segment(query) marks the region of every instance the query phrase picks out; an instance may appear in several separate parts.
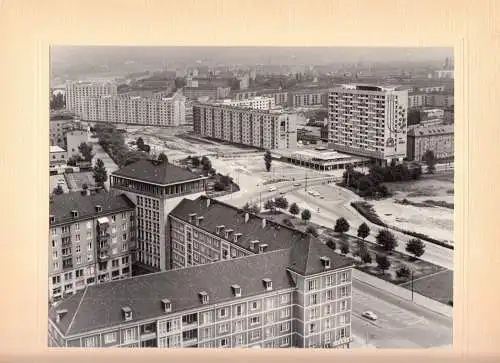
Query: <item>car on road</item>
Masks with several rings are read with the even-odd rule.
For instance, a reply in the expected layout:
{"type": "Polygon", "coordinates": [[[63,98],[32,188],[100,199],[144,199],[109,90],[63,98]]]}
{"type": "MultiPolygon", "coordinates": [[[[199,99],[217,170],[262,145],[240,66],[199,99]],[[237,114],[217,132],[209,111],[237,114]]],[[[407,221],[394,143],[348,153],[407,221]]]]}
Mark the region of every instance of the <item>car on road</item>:
{"type": "Polygon", "coordinates": [[[287,193],[285,191],[281,191],[280,194],[281,195],[283,195],[287,193]]]}
{"type": "Polygon", "coordinates": [[[268,190],[271,192],[276,190],[276,187],[272,186],[274,187],[270,187],[268,190]]]}
{"type": "Polygon", "coordinates": [[[314,195],[315,192],[313,190],[309,190],[308,193],[312,195],[314,195]]]}
{"type": "Polygon", "coordinates": [[[369,311],[365,311],[362,313],[362,317],[366,318],[372,321],[376,321],[378,318],[378,317],[374,312],[367,310],[369,311]]]}
{"type": "Polygon", "coordinates": [[[301,185],[300,183],[294,183],[293,186],[297,187],[301,185]]]}

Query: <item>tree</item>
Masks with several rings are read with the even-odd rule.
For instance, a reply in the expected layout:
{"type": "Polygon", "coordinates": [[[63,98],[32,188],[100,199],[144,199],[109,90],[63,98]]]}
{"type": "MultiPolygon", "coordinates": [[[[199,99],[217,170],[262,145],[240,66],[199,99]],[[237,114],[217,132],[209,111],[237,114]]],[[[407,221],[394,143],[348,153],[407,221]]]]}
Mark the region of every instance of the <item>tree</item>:
{"type": "Polygon", "coordinates": [[[265,163],[266,171],[269,172],[271,168],[272,158],[270,151],[269,150],[265,152],[264,159],[265,163]]]}
{"type": "Polygon", "coordinates": [[[92,159],[93,154],[92,153],[93,146],[89,143],[82,142],[79,146],[78,148],[80,153],[82,154],[85,161],[91,161],[92,159]]]}
{"type": "Polygon", "coordinates": [[[216,181],[214,184],[214,190],[217,191],[224,191],[226,187],[226,185],[219,181],[216,181]]]}
{"type": "Polygon", "coordinates": [[[337,219],[334,229],[335,232],[340,233],[344,233],[348,231],[350,227],[349,224],[345,218],[341,217],[337,219]]]}
{"type": "Polygon", "coordinates": [[[411,274],[411,273],[410,269],[406,266],[401,266],[396,272],[396,276],[399,278],[408,278],[411,274]]]}
{"type": "Polygon", "coordinates": [[[317,230],[314,226],[310,225],[306,228],[306,233],[313,235],[314,237],[318,237],[319,234],[317,230]]]}
{"type": "Polygon", "coordinates": [[[370,253],[369,253],[367,249],[366,252],[361,252],[360,254],[361,260],[362,258],[363,263],[368,264],[372,263],[372,257],[370,253]]]}
{"type": "Polygon", "coordinates": [[[284,197],[278,197],[277,199],[276,197],[275,203],[276,207],[281,209],[286,210],[288,207],[288,202],[286,198],[284,197]]]}
{"type": "Polygon", "coordinates": [[[406,250],[407,252],[412,254],[417,258],[423,255],[425,251],[425,245],[421,240],[417,238],[414,238],[409,240],[406,246],[406,250]]]}
{"type": "Polygon", "coordinates": [[[58,185],[55,189],[54,187],[53,194],[58,195],[63,194],[64,192],[64,191],[61,185],[58,185]]]}
{"type": "Polygon", "coordinates": [[[193,157],[191,160],[192,166],[196,168],[198,168],[200,164],[200,160],[199,157],[193,157]]]}
{"type": "Polygon", "coordinates": [[[363,239],[364,239],[369,236],[370,232],[370,230],[368,226],[364,221],[359,227],[358,229],[357,236],[363,239]]]}
{"type": "Polygon", "coordinates": [[[83,161],[84,160],[80,155],[76,154],[74,155],[68,159],[67,164],[67,165],[72,166],[76,166],[77,162],[83,161]]]}
{"type": "Polygon", "coordinates": [[[386,229],[384,230],[380,230],[376,238],[377,243],[382,246],[384,250],[389,252],[393,250],[398,244],[393,234],[393,233],[386,229]]]}
{"type": "Polygon", "coordinates": [[[276,205],[275,207],[275,202],[272,200],[270,199],[266,201],[264,205],[264,209],[266,209],[274,212],[276,205]]]}
{"type": "Polygon", "coordinates": [[[204,166],[209,162],[210,162],[209,158],[206,156],[204,156],[202,157],[200,162],[202,166],[204,166]]]}
{"type": "Polygon", "coordinates": [[[207,159],[207,160],[203,166],[202,170],[205,176],[209,174],[212,168],[212,166],[211,161],[207,159]]]}
{"type": "Polygon", "coordinates": [[[146,144],[144,144],[142,150],[146,152],[147,153],[148,153],[152,150],[151,149],[150,145],[146,144]]]}
{"type": "Polygon", "coordinates": [[[95,167],[93,169],[93,176],[97,186],[104,187],[104,183],[106,182],[108,178],[107,171],[102,160],[101,159],[97,159],[95,167]]]}
{"type": "Polygon", "coordinates": [[[311,213],[308,209],[304,209],[302,212],[301,217],[302,220],[307,223],[311,218],[311,213]]]}
{"type": "Polygon", "coordinates": [[[255,204],[250,205],[248,202],[243,206],[242,210],[246,212],[256,214],[260,212],[260,208],[255,204]]]}
{"type": "Polygon", "coordinates": [[[63,94],[61,93],[56,93],[58,94],[54,95],[50,101],[50,108],[51,110],[55,110],[65,108],[65,98],[63,94]]]}
{"type": "Polygon", "coordinates": [[[333,250],[336,250],[336,244],[332,238],[331,238],[327,240],[326,245],[333,250]]]}
{"type": "Polygon", "coordinates": [[[376,256],[376,261],[379,268],[382,272],[383,275],[387,269],[388,270],[391,265],[391,264],[387,256],[383,254],[379,254],[377,255],[376,256]]]}
{"type": "Polygon", "coordinates": [[[137,148],[140,150],[142,150],[145,144],[143,139],[141,138],[143,137],[139,137],[136,141],[137,148]]]}
{"type": "Polygon", "coordinates": [[[341,246],[341,253],[345,255],[345,254],[349,253],[349,245],[347,243],[343,243],[341,246]]]}
{"type": "Polygon", "coordinates": [[[296,204],[295,202],[290,205],[289,212],[293,215],[298,215],[300,211],[299,206],[298,208],[297,202],[296,204]]]}
{"type": "Polygon", "coordinates": [[[436,159],[434,154],[432,150],[427,150],[422,157],[422,160],[426,163],[427,167],[427,173],[429,174],[433,174],[435,170],[436,159]]]}
{"type": "Polygon", "coordinates": [[[167,155],[163,152],[161,152],[158,157],[158,160],[163,163],[168,163],[168,159],[167,155]]]}

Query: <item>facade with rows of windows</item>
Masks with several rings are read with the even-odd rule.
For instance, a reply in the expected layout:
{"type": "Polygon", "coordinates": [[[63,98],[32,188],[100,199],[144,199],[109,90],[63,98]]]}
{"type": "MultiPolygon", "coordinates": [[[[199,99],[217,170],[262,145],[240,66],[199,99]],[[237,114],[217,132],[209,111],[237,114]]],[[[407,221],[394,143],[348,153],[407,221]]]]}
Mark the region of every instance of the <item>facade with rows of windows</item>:
{"type": "Polygon", "coordinates": [[[72,193],[52,196],[50,203],[50,221],[48,253],[49,301],[58,301],[82,290],[87,286],[108,281],[126,278],[131,276],[131,253],[135,248],[135,226],[134,205],[126,196],[102,192],[94,195],[83,195],[79,193],[72,193]]]}
{"type": "Polygon", "coordinates": [[[167,261],[170,260],[169,251],[166,247],[168,239],[166,228],[167,215],[183,197],[195,198],[206,192],[206,178],[190,172],[186,169],[167,163],[162,163],[150,160],[141,160],[124,167],[111,174],[110,179],[111,189],[124,193],[136,204],[137,232],[137,250],[135,256],[134,264],[146,271],[153,272],[168,269],[167,261]]]}

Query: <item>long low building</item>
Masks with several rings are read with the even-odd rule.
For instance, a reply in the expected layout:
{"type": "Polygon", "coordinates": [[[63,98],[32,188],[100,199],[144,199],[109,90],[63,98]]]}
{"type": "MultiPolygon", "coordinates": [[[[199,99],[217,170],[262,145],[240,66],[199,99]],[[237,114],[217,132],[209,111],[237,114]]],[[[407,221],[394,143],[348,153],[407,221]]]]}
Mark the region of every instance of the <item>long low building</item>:
{"type": "Polygon", "coordinates": [[[248,109],[208,103],[201,103],[193,106],[193,112],[194,132],[198,135],[226,141],[237,144],[252,146],[261,149],[281,149],[292,148],[296,146],[296,127],[298,115],[293,113],[248,109]]]}
{"type": "Polygon", "coordinates": [[[289,347],[348,348],[351,341],[352,281],[352,261],[336,253],[313,236],[264,219],[231,206],[208,198],[200,198],[194,201],[185,199],[170,213],[169,222],[173,248],[184,259],[179,259],[173,270],[90,286],[50,309],[48,323],[49,346],[69,347],[191,347],[210,348],[253,347],[272,348],[289,347]]]}
{"type": "Polygon", "coordinates": [[[357,166],[371,165],[370,158],[363,157],[340,153],[326,148],[319,147],[314,149],[281,152],[275,150],[275,154],[279,155],[282,161],[320,171],[329,171],[339,169],[345,169],[348,165],[357,166]]]}

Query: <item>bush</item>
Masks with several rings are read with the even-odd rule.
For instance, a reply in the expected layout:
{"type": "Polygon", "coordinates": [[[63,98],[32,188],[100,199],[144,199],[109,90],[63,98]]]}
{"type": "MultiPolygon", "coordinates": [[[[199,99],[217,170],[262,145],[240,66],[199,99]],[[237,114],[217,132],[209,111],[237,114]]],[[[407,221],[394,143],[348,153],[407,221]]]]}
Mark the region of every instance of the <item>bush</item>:
{"type": "Polygon", "coordinates": [[[313,235],[314,237],[318,237],[319,234],[318,233],[317,229],[313,226],[309,225],[306,230],[306,233],[313,235]]]}
{"type": "Polygon", "coordinates": [[[360,254],[361,260],[362,258],[363,263],[368,264],[372,263],[372,258],[371,254],[367,251],[365,252],[361,252],[360,254]]]}
{"type": "Polygon", "coordinates": [[[336,250],[336,244],[333,239],[330,238],[326,243],[327,246],[333,250],[336,250]]]}
{"type": "Polygon", "coordinates": [[[388,270],[391,264],[387,256],[382,254],[378,254],[377,256],[376,254],[376,261],[379,268],[382,272],[383,273],[385,273],[386,270],[388,270]]]}
{"type": "Polygon", "coordinates": [[[307,209],[303,210],[303,211],[301,215],[301,219],[306,222],[308,222],[311,218],[311,212],[307,209]]]}
{"type": "Polygon", "coordinates": [[[214,190],[217,191],[224,191],[226,187],[222,182],[218,181],[214,183],[214,190]]]}
{"type": "Polygon", "coordinates": [[[289,212],[293,215],[298,215],[300,211],[300,210],[297,204],[295,202],[290,205],[289,212]]]}
{"type": "Polygon", "coordinates": [[[350,253],[349,252],[349,245],[345,243],[346,244],[342,244],[340,250],[341,248],[341,253],[344,254],[350,253]]]}
{"type": "Polygon", "coordinates": [[[285,224],[285,225],[290,227],[294,227],[294,225],[293,224],[289,218],[285,218],[284,220],[283,218],[283,224],[285,224]]]}
{"type": "Polygon", "coordinates": [[[401,266],[396,272],[397,277],[400,278],[406,278],[410,277],[411,273],[410,269],[406,266],[401,266]]]}
{"type": "Polygon", "coordinates": [[[425,246],[423,242],[419,239],[418,238],[414,238],[409,240],[406,246],[406,250],[407,252],[412,254],[417,258],[423,255],[425,251],[425,246]]]}
{"type": "Polygon", "coordinates": [[[357,236],[363,239],[365,239],[370,234],[370,230],[367,224],[363,222],[359,227],[358,229],[357,236]]]}

